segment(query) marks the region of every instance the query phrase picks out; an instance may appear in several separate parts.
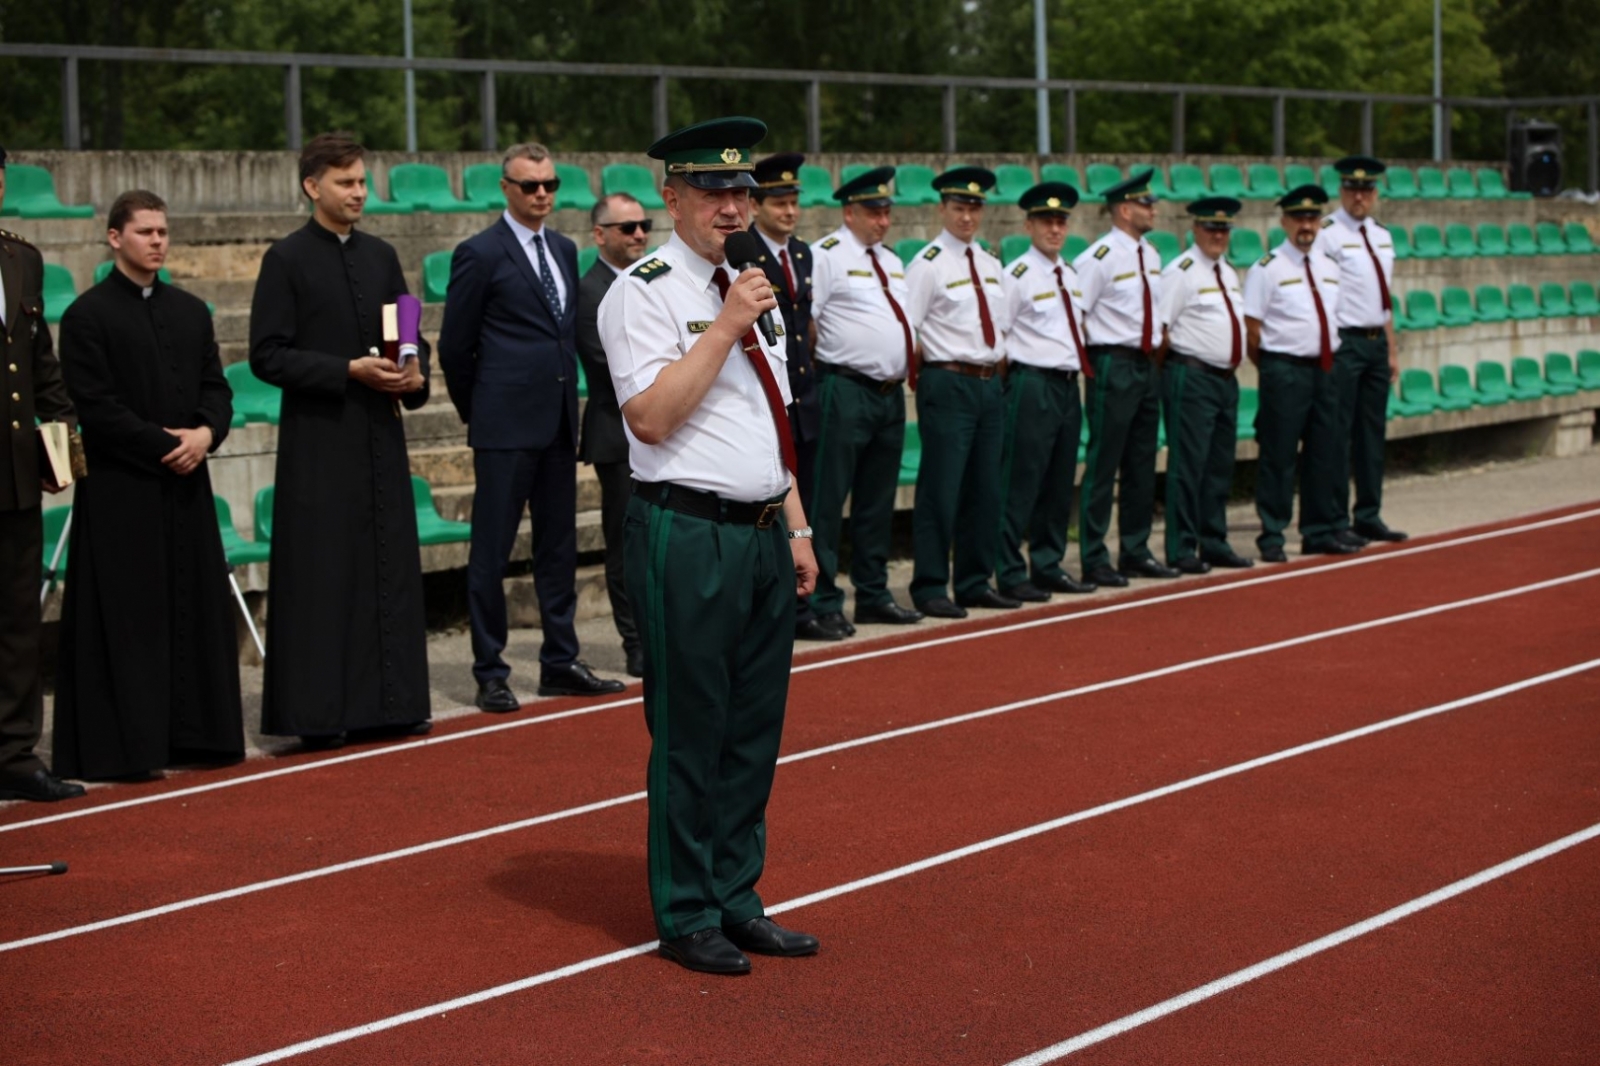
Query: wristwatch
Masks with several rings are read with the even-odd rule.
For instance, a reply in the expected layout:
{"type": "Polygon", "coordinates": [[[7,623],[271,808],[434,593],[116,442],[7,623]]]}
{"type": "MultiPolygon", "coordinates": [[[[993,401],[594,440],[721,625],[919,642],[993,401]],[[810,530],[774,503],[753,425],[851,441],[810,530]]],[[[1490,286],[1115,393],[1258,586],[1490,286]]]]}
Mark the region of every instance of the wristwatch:
{"type": "Polygon", "coordinates": [[[813,535],[812,527],[808,526],[793,530],[788,531],[787,535],[789,539],[811,539],[813,535]]]}

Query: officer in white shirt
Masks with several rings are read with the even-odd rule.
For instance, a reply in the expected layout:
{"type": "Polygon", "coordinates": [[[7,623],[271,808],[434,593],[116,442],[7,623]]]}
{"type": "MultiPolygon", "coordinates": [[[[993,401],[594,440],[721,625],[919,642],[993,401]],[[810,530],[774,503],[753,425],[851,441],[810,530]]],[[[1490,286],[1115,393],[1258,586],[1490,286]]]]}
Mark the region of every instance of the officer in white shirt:
{"type": "Polygon", "coordinates": [[[733,235],[749,241],[751,149],[767,131],[758,119],[728,117],[685,127],[655,142],[648,155],[666,162],[664,199],[676,231],[660,250],[613,284],[600,307],[599,330],[625,423],[636,490],[625,519],[626,585],[644,649],[644,701],[653,739],[648,777],[650,891],[662,955],[692,970],[739,974],[751,969],[745,952],[799,956],[817,951],[816,938],[784,929],[767,918],[755,887],[764,865],[766,809],[778,755],[794,640],[795,596],[810,594],[816,571],[803,509],[794,486],[794,448],[786,411],[789,399],[783,348],[762,338],[757,317],[778,305],[761,269],[733,273],[723,246],[733,235]]]}
{"type": "Polygon", "coordinates": [[[1230,197],[1209,197],[1189,204],[1195,244],[1162,271],[1161,318],[1168,323],[1162,379],[1168,454],[1166,476],[1166,553],[1168,565],[1186,574],[1206,573],[1213,565],[1238,568],[1254,565],[1234,552],[1227,542],[1226,506],[1233,480],[1237,432],[1238,384],[1235,376],[1243,354],[1245,333],[1243,296],[1238,276],[1226,259],[1234,219],[1243,204],[1230,197]]]}
{"type": "Polygon", "coordinates": [[[883,242],[891,224],[893,166],[875,168],[840,186],[833,195],[843,208],[843,225],[813,246],[812,311],[820,413],[811,516],[819,574],[810,605],[821,623],[841,628],[845,595],[836,582],[845,501],[851,501],[851,579],[855,592],[855,622],[906,625],[921,621],[922,613],[896,604],[887,586],[887,566],[892,546],[892,524],[905,431],[905,381],[915,345],[907,314],[908,292],[903,264],[883,242]]]}
{"type": "Polygon", "coordinates": [[[1244,287],[1248,355],[1259,371],[1259,409],[1255,426],[1259,453],[1255,504],[1263,526],[1257,542],[1263,562],[1286,562],[1284,531],[1292,518],[1298,449],[1300,473],[1300,530],[1305,554],[1348,554],[1357,550],[1334,537],[1333,483],[1337,466],[1337,389],[1333,374],[1334,333],[1340,290],[1338,265],[1318,248],[1322,209],[1329,197],[1319,184],[1296,187],[1278,201],[1287,238],[1249,270],[1244,287]]]}
{"type": "Polygon", "coordinates": [[[999,470],[1003,428],[1001,365],[1006,351],[999,316],[1004,304],[1001,263],[975,242],[988,191],[995,185],[994,173],[979,167],[956,167],[938,176],[933,183],[941,198],[938,211],[943,231],[908,264],[908,317],[918,339],[920,362],[913,374],[922,447],[913,514],[914,569],[910,595],[923,614],[944,618],[964,618],[969,607],[1010,609],[1022,603],[991,588],[1000,518],[999,470]],[[954,558],[954,601],[950,598],[952,546],[954,558]]]}
{"type": "Polygon", "coordinates": [[[1154,559],[1148,544],[1152,526],[1159,423],[1159,369],[1155,361],[1162,338],[1160,311],[1161,264],[1159,253],[1144,236],[1155,226],[1156,200],[1149,186],[1154,172],[1146,168],[1103,193],[1114,227],[1074,260],[1083,294],[1091,371],[1086,391],[1089,432],[1080,513],[1080,548],[1085,579],[1101,586],[1126,587],[1129,577],[1176,578],[1179,574],[1154,559]],[[1119,556],[1117,568],[1113,570],[1105,541],[1110,524],[1114,481],[1120,476],[1118,498],[1119,556]]]}
{"type": "Polygon", "coordinates": [[[1006,335],[1008,369],[1005,386],[1005,428],[1000,477],[1003,517],[996,569],[997,583],[1001,593],[1026,602],[1048,601],[1052,592],[1089,593],[1097,587],[1074,579],[1062,569],[1073,498],[1082,416],[1078,379],[1087,359],[1076,271],[1059,256],[1079,194],[1070,184],[1049,182],[1033,186],[1018,199],[1026,215],[1025,228],[1031,242],[1028,250],[1008,265],[1003,280],[1007,299],[1000,323],[1006,335]]]}
{"type": "Polygon", "coordinates": [[[1372,215],[1378,200],[1377,178],[1387,170],[1384,163],[1368,156],[1348,156],[1333,164],[1340,175],[1340,208],[1323,221],[1322,250],[1340,265],[1341,292],[1338,319],[1339,346],[1334,361],[1340,401],[1340,466],[1335,491],[1337,537],[1358,547],[1371,540],[1395,542],[1407,539],[1407,534],[1389,528],[1380,518],[1389,391],[1399,375],[1391,297],[1395,258],[1392,236],[1372,215]],[[1351,519],[1349,480],[1353,472],[1355,483],[1354,523],[1351,519]]]}

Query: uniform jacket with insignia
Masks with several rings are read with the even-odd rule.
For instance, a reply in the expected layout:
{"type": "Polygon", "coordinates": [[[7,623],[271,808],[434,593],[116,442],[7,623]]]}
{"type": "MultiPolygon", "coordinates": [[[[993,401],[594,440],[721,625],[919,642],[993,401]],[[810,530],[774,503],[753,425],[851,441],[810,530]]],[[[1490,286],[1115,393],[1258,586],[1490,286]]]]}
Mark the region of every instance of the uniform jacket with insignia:
{"type": "Polygon", "coordinates": [[[17,235],[0,230],[0,281],[4,290],[4,327],[0,369],[4,387],[0,389],[0,427],[4,430],[0,453],[0,511],[29,510],[41,505],[41,485],[35,420],[76,422],[45,319],[42,294],[43,261],[38,249],[17,235]]]}
{"type": "MultiPolygon", "coordinates": [[[[816,439],[820,421],[820,410],[815,387],[815,373],[809,343],[812,302],[812,251],[806,243],[791,236],[787,243],[787,250],[798,293],[790,293],[781,263],[773,256],[764,241],[761,245],[763,252],[759,265],[767,275],[778,301],[784,330],[790,389],[795,401],[793,424],[798,443],[816,439]]],[[[752,225],[751,232],[756,234],[756,227],[752,225]]]]}

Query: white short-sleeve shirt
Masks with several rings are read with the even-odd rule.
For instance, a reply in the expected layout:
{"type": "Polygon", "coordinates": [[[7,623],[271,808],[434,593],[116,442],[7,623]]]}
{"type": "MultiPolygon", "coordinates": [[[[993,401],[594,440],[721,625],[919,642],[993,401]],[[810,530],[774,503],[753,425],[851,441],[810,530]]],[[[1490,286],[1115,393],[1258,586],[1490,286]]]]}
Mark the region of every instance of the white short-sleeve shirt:
{"type": "Polygon", "coordinates": [[[1004,270],[998,260],[976,243],[961,242],[945,230],[913,258],[906,271],[910,291],[908,315],[922,345],[925,362],[957,361],[985,365],[997,364],[1006,353],[1001,319],[1006,297],[1000,279],[1004,270]],[[994,346],[985,344],[979,302],[972,277],[975,268],[989,309],[994,338],[994,346]]]}
{"type": "Polygon", "coordinates": [[[1141,345],[1144,320],[1143,287],[1140,280],[1141,254],[1144,273],[1149,284],[1151,300],[1151,342],[1153,347],[1160,344],[1163,323],[1160,316],[1161,298],[1161,262],[1159,252],[1144,238],[1135,239],[1114,227],[1077,257],[1073,264],[1079,276],[1088,331],[1087,343],[1137,348],[1141,345]]]}
{"type": "Polygon", "coordinates": [[[825,364],[847,367],[879,381],[903,380],[907,375],[906,334],[885,293],[872,262],[874,256],[888,281],[889,292],[904,313],[908,314],[909,293],[904,268],[898,257],[880,242],[869,250],[847,228],[843,226],[813,246],[812,318],[818,334],[813,358],[825,364]]]}
{"type": "Polygon", "coordinates": [[[1222,368],[1230,367],[1235,326],[1238,330],[1242,354],[1245,335],[1243,292],[1236,272],[1228,262],[1211,259],[1197,247],[1191,247],[1162,271],[1162,318],[1167,324],[1171,350],[1222,368]]]}
{"type": "MultiPolygon", "coordinates": [[[[1311,288],[1307,281],[1307,256],[1286,240],[1255,265],[1247,274],[1244,287],[1245,315],[1261,322],[1260,349],[1305,358],[1319,358],[1321,351],[1319,320],[1311,288]]],[[[1339,266],[1314,246],[1309,258],[1328,323],[1330,347],[1337,349],[1336,317],[1340,293],[1339,266]]]]}
{"type": "Polygon", "coordinates": [[[1339,265],[1341,288],[1338,326],[1344,328],[1381,328],[1392,316],[1392,307],[1385,304],[1378,281],[1378,269],[1383,270],[1383,280],[1392,293],[1395,261],[1393,238],[1387,229],[1372,219],[1359,223],[1341,207],[1326,219],[1319,237],[1320,249],[1339,265]],[[1374,267],[1374,255],[1379,265],[1374,267]]]}
{"type": "Polygon", "coordinates": [[[1007,301],[1004,323],[1008,359],[1013,362],[1054,370],[1082,370],[1068,317],[1067,303],[1062,299],[1062,288],[1066,291],[1081,339],[1084,328],[1077,271],[1058,256],[1048,257],[1032,245],[1007,267],[1003,280],[1007,301]],[[1060,286],[1055,271],[1059,268],[1061,272],[1060,286]]]}

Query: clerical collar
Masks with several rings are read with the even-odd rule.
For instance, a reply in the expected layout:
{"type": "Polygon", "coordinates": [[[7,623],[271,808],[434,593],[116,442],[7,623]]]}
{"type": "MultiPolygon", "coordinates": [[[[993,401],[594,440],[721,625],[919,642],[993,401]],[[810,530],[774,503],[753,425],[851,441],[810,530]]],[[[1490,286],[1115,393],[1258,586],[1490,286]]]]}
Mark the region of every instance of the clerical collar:
{"type": "Polygon", "coordinates": [[[353,228],[346,234],[339,234],[320,223],[314,213],[306,225],[314,234],[326,240],[333,240],[343,245],[357,236],[359,231],[353,228]]]}
{"type": "Polygon", "coordinates": [[[141,290],[142,297],[147,300],[150,298],[154,290],[152,285],[148,287],[143,287],[141,290]]]}

